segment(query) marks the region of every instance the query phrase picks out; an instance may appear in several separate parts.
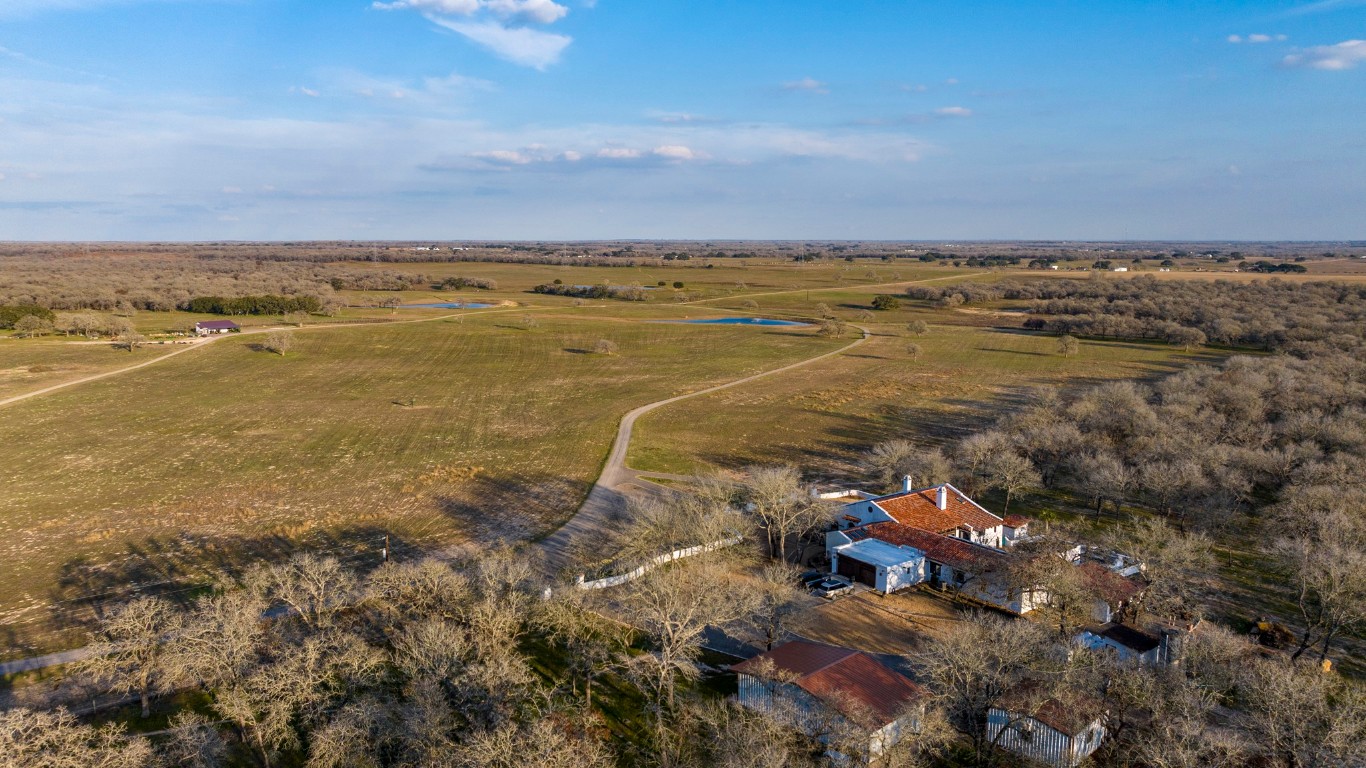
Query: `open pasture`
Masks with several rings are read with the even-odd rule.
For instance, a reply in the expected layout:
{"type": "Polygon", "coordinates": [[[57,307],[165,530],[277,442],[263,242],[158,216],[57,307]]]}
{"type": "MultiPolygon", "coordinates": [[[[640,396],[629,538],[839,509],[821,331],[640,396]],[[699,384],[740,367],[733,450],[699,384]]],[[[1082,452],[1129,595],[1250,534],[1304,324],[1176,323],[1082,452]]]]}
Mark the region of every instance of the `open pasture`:
{"type": "Polygon", "coordinates": [[[16,404],[0,419],[0,514],[7,589],[0,599],[0,621],[22,638],[49,627],[52,604],[159,583],[202,582],[211,565],[237,566],[307,544],[373,562],[386,532],[398,548],[438,545],[474,537],[533,537],[551,530],[575,510],[595,478],[622,412],[631,407],[813,356],[841,344],[804,330],[709,327],[588,317],[586,309],[533,315],[507,312],[431,322],[296,331],[295,349],[283,357],[256,350],[257,336],[226,338],[167,363],[16,404]],[[616,356],[592,352],[600,338],[617,344],[616,356]]]}
{"type": "MultiPolygon", "coordinates": [[[[1207,352],[1187,353],[1165,344],[1116,341],[1082,341],[1080,353],[1070,358],[1056,353],[1057,337],[1015,330],[956,324],[965,317],[976,323],[980,316],[940,311],[940,322],[923,337],[910,337],[903,325],[869,324],[873,337],[858,349],[814,364],[799,375],[780,377],[688,400],[651,413],[638,422],[629,463],[635,469],[686,474],[708,466],[738,467],[750,464],[790,463],[831,474],[855,472],[859,455],[881,439],[904,438],[936,445],[981,429],[1018,401],[1031,386],[1082,386],[1106,380],[1154,377],[1193,363],[1217,361],[1222,356],[1207,352]],[[916,360],[906,350],[911,342],[922,348],[916,360]]],[[[912,315],[916,309],[880,314],[912,315]]]]}

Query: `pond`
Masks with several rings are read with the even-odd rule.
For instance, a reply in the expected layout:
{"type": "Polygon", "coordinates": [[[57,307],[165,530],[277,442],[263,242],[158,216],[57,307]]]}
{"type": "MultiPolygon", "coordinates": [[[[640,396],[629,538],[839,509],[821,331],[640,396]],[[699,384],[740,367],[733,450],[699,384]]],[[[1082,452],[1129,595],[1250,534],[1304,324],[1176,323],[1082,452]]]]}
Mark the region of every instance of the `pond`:
{"type": "Polygon", "coordinates": [[[455,309],[467,309],[488,308],[496,305],[490,303],[470,302],[446,302],[444,303],[429,303],[401,305],[399,308],[432,308],[455,309]]]}
{"type": "Polygon", "coordinates": [[[678,320],[667,320],[658,322],[669,322],[693,324],[762,326],[771,327],[777,326],[790,327],[806,327],[811,324],[799,322],[767,318],[753,317],[728,317],[724,318],[713,318],[678,320]]]}

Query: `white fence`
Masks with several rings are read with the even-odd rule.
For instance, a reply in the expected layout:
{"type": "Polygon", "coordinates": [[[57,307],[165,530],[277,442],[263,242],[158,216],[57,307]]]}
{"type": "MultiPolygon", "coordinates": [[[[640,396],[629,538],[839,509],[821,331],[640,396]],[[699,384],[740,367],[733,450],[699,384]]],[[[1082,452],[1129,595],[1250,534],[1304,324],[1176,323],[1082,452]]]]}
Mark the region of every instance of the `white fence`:
{"type": "Polygon", "coordinates": [[[577,578],[576,586],[581,589],[599,589],[611,587],[633,581],[660,566],[673,561],[731,546],[743,541],[743,537],[737,536],[709,543],[677,550],[658,556],[629,572],[587,582],[582,574],[577,578]]]}

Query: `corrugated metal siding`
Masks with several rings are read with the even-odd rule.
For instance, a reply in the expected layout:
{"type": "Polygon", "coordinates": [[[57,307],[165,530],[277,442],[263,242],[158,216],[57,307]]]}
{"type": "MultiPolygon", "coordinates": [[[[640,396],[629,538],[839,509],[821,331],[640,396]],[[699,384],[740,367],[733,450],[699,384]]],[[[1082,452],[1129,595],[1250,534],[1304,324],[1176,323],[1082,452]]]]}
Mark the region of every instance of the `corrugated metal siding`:
{"type": "Polygon", "coordinates": [[[1004,749],[1059,768],[1072,768],[1081,759],[1074,756],[1073,738],[1030,718],[1015,719],[1002,710],[993,708],[989,711],[987,729],[988,741],[1004,749]],[[1021,731],[1029,733],[1027,737],[1021,731]]]}

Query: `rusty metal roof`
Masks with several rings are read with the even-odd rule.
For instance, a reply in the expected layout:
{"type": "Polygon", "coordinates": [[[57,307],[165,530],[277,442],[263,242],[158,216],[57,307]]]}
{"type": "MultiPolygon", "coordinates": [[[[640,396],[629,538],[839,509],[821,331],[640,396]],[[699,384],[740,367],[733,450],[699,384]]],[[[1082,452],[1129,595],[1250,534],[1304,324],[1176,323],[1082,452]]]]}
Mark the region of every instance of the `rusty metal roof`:
{"type": "Polygon", "coordinates": [[[732,667],[736,673],[758,675],[771,668],[779,677],[785,678],[813,696],[825,702],[850,719],[867,726],[880,727],[903,715],[908,705],[928,695],[926,691],[908,678],[860,651],[797,639],[732,667]]]}

